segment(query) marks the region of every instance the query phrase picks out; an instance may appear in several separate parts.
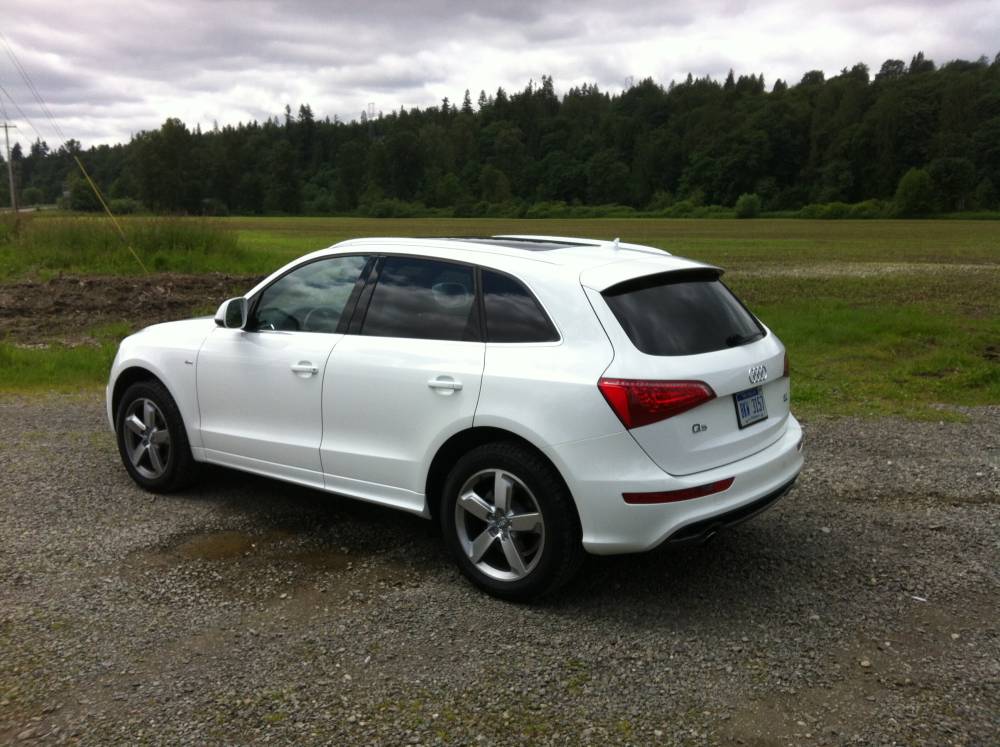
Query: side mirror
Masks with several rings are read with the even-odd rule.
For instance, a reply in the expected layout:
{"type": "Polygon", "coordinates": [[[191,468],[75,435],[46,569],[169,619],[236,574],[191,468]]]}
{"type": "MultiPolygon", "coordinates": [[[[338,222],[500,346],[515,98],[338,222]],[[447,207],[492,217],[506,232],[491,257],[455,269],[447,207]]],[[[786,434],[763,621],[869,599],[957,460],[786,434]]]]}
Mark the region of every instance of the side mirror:
{"type": "Polygon", "coordinates": [[[215,321],[218,326],[233,329],[241,329],[245,328],[247,321],[248,306],[246,298],[242,297],[227,300],[221,304],[215,316],[215,321]]]}

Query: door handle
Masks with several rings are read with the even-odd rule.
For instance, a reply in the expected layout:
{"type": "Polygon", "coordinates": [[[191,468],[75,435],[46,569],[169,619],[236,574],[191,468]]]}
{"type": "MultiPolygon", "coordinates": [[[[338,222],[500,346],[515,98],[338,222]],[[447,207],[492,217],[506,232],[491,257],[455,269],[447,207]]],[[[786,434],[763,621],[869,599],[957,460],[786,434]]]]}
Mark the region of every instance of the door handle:
{"type": "Polygon", "coordinates": [[[300,362],[300,363],[291,365],[291,371],[297,374],[304,374],[313,375],[318,373],[318,367],[308,362],[300,362]]]}
{"type": "Polygon", "coordinates": [[[433,389],[456,391],[461,390],[463,386],[461,382],[449,378],[439,377],[439,378],[428,380],[428,386],[433,389]]]}

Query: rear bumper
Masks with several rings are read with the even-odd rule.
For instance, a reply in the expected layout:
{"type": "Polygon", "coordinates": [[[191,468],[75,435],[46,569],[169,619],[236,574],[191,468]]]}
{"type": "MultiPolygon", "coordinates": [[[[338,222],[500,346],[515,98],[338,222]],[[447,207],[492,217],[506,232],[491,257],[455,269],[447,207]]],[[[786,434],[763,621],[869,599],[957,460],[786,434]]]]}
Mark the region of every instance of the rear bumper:
{"type": "Polygon", "coordinates": [[[725,466],[681,477],[669,475],[657,467],[627,433],[552,447],[547,452],[565,477],[576,502],[581,521],[585,550],[595,554],[614,554],[647,551],[666,541],[679,542],[701,539],[717,529],[746,519],[770,506],[789,489],[802,468],[802,426],[789,414],[784,432],[776,441],[762,451],[725,466]],[[724,492],[690,500],[650,505],[631,505],[624,502],[621,493],[667,491],[694,487],[730,478],[734,478],[732,486],[724,492]]]}
{"type": "Polygon", "coordinates": [[[719,531],[739,524],[765,511],[771,507],[790,490],[794,483],[796,478],[760,498],[720,514],[687,524],[677,530],[667,538],[666,543],[671,544],[694,544],[706,541],[719,531]]]}

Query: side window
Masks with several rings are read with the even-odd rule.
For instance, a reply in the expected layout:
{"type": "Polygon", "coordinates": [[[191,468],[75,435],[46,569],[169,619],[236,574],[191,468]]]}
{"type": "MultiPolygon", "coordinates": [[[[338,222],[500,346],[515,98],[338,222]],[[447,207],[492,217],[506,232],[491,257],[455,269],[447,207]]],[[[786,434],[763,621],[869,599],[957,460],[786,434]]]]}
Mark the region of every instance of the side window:
{"type": "Polygon", "coordinates": [[[336,332],[340,319],[368,258],[363,256],[331,257],[330,258],[309,263],[282,276],[263,291],[256,306],[253,324],[257,329],[331,333],[336,332]]]}
{"type": "Polygon", "coordinates": [[[510,343],[519,342],[546,342],[558,340],[558,335],[551,322],[531,292],[520,282],[512,277],[483,269],[482,276],[487,335],[487,341],[492,342],[510,343]]]}
{"type": "Polygon", "coordinates": [[[361,330],[361,335],[460,341],[480,339],[473,267],[428,259],[389,256],[385,258],[361,330]]]}

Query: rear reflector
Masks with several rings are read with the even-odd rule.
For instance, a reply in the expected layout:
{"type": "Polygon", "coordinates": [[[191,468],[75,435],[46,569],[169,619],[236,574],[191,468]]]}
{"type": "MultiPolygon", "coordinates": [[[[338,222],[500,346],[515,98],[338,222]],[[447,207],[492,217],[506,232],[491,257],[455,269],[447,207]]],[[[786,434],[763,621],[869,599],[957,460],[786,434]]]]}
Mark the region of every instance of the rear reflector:
{"type": "Polygon", "coordinates": [[[675,416],[715,398],[715,393],[706,383],[698,381],[657,381],[601,378],[598,383],[599,389],[627,430],[637,428],[675,416]]]}
{"type": "Polygon", "coordinates": [[[735,478],[728,478],[710,484],[670,491],[642,493],[623,493],[624,502],[630,504],[653,504],[674,502],[698,498],[725,491],[733,484],[735,478]]]}
{"type": "Polygon", "coordinates": [[[790,367],[789,358],[787,350],[784,355],[783,366],[783,377],[788,377],[790,374],[790,367]]]}

